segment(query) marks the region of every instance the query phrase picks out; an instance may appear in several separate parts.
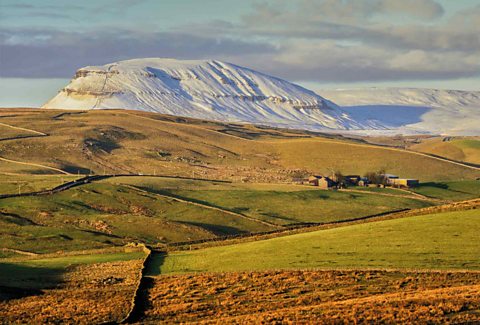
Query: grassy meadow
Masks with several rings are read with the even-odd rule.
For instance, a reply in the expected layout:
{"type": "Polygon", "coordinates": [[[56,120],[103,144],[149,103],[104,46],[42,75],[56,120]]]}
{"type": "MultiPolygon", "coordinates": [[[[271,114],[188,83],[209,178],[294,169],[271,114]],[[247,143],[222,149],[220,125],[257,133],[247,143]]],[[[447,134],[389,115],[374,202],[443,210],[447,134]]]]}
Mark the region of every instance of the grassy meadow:
{"type": "Polygon", "coordinates": [[[179,273],[246,271],[281,269],[342,268],[395,268],[418,269],[480,269],[480,262],[478,255],[480,244],[477,239],[480,228],[480,217],[477,210],[469,210],[428,215],[354,225],[270,239],[227,246],[207,248],[201,250],[171,253],[166,256],[159,256],[156,265],[149,270],[151,275],[179,273]]]}
{"type": "Polygon", "coordinates": [[[0,200],[0,208],[2,231],[0,237],[4,247],[42,253],[63,250],[77,250],[83,248],[99,248],[111,245],[120,245],[130,241],[139,241],[147,243],[161,243],[211,238],[220,235],[271,230],[266,225],[250,220],[235,217],[220,211],[203,208],[144,193],[128,187],[93,183],[48,196],[19,197],[0,200]]]}
{"type": "Polygon", "coordinates": [[[344,220],[408,208],[418,208],[428,206],[433,203],[410,197],[393,197],[369,194],[328,191],[324,191],[305,186],[274,184],[242,184],[154,177],[115,177],[47,196],[32,196],[0,199],[0,221],[3,231],[0,235],[4,247],[38,253],[46,253],[64,250],[92,249],[124,244],[130,241],[138,241],[150,244],[178,242],[212,238],[220,236],[270,231],[282,226],[306,222],[323,223],[344,220]]]}
{"type": "Polygon", "coordinates": [[[61,175],[55,174],[57,175],[0,175],[0,194],[13,194],[33,192],[45,190],[53,188],[66,182],[72,181],[78,178],[78,176],[61,175]]]}
{"type": "Polygon", "coordinates": [[[281,225],[285,225],[306,222],[322,223],[350,219],[407,208],[418,208],[427,206],[432,203],[417,200],[413,197],[391,197],[376,195],[335,191],[322,191],[313,187],[277,184],[277,185],[224,184],[214,187],[184,188],[179,180],[177,187],[164,187],[160,184],[149,182],[147,186],[137,185],[151,192],[156,192],[211,206],[219,207],[255,218],[281,225]]]}
{"type": "MultiPolygon", "coordinates": [[[[279,227],[302,223],[326,223],[347,220],[405,209],[413,209],[431,206],[439,202],[419,199],[406,192],[392,189],[361,189],[366,192],[326,191],[307,186],[283,184],[267,184],[233,183],[174,178],[129,176],[131,177],[115,177],[84,185],[48,196],[32,196],[0,199],[0,224],[3,230],[0,236],[4,248],[21,250],[38,253],[102,248],[134,241],[155,244],[181,242],[213,238],[220,236],[262,232],[279,229],[279,227]]],[[[478,197],[480,182],[474,181],[426,184],[414,190],[421,194],[438,199],[455,201],[478,197]]],[[[42,184],[43,177],[38,177],[40,186],[56,185],[59,180],[67,178],[62,176],[54,177],[48,176],[42,184]]],[[[0,252],[0,256],[8,257],[13,254],[11,250],[0,252]]]]}
{"type": "Polygon", "coordinates": [[[415,192],[429,197],[447,200],[452,200],[456,201],[472,199],[480,197],[480,180],[473,180],[471,181],[462,181],[440,182],[429,182],[421,184],[418,188],[413,189],[415,192]]]}

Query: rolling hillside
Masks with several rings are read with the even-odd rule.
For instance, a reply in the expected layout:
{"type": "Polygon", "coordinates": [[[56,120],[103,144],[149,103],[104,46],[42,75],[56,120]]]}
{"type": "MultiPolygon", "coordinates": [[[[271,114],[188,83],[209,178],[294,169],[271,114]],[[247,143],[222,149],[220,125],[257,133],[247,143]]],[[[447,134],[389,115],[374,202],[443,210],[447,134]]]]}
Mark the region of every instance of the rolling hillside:
{"type": "Polygon", "coordinates": [[[480,165],[480,139],[477,137],[461,137],[449,138],[451,137],[444,138],[434,137],[436,138],[427,139],[418,144],[411,146],[410,149],[421,152],[433,154],[439,156],[446,157],[453,160],[466,162],[478,165],[480,165]]]}
{"type": "Polygon", "coordinates": [[[356,140],[349,140],[339,136],[325,135],[302,131],[276,129],[239,124],[211,122],[136,111],[108,110],[75,111],[3,109],[1,113],[2,124],[24,128],[0,141],[0,172],[14,174],[87,174],[91,172],[98,174],[162,174],[256,182],[290,182],[294,176],[312,174],[331,174],[333,170],[339,170],[346,174],[360,174],[384,168],[389,172],[405,177],[418,178],[423,181],[473,179],[480,176],[480,170],[422,154],[391,148],[368,145],[356,140]],[[25,138],[25,129],[30,130],[30,137],[25,138]]]}
{"type": "MultiPolygon", "coordinates": [[[[52,194],[19,196],[0,198],[0,224],[2,228],[0,257],[8,256],[18,251],[36,254],[52,253],[60,249],[65,251],[100,248],[122,245],[132,241],[155,245],[214,239],[235,235],[247,235],[253,233],[277,231],[306,222],[315,223],[325,223],[343,221],[401,210],[428,207],[437,203],[427,200],[422,200],[415,196],[400,192],[395,197],[390,194],[322,191],[309,187],[275,184],[247,184],[160,177],[124,176],[104,179],[85,184],[79,181],[77,186],[52,194]],[[282,205],[286,201],[292,201],[288,207],[282,205]]],[[[0,186],[0,194],[4,191],[0,186]]]]}

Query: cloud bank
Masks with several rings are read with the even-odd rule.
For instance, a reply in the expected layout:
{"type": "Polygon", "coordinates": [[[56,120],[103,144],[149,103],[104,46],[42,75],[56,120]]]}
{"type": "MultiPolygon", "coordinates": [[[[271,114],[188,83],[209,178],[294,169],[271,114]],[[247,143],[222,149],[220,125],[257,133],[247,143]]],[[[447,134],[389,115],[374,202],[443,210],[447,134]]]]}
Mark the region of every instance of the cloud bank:
{"type": "MultiPolygon", "coordinates": [[[[78,31],[56,29],[52,28],[11,26],[0,29],[0,72],[2,77],[70,77],[78,67],[100,64],[137,57],[173,57],[186,59],[213,58],[240,64],[291,80],[326,82],[451,79],[480,76],[480,5],[448,14],[438,1],[430,0],[303,0],[296,1],[272,0],[258,2],[251,8],[250,12],[234,22],[219,19],[192,24],[180,23],[174,28],[142,30],[120,28],[121,21],[115,26],[78,31]]],[[[16,13],[36,18],[48,15],[53,19],[76,19],[75,13],[84,9],[76,4],[67,10],[60,10],[47,5],[43,7],[17,3],[16,13]]],[[[117,7],[109,9],[111,13],[121,15],[122,11],[141,4],[142,0],[123,0],[117,7]]]]}

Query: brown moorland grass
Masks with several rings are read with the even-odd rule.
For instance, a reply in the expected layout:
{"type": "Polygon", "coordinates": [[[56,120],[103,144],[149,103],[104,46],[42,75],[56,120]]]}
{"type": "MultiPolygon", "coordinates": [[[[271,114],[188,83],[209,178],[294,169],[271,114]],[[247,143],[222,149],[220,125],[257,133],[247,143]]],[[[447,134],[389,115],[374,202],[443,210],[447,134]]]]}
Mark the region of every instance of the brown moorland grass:
{"type": "Polygon", "coordinates": [[[131,300],[139,280],[139,273],[143,260],[137,259],[135,260],[72,266],[67,268],[66,272],[62,275],[59,283],[50,288],[43,289],[35,294],[15,299],[0,300],[0,323],[8,323],[38,324],[43,323],[75,323],[90,324],[111,321],[118,321],[125,317],[131,306],[131,300]]]}
{"type": "Polygon", "coordinates": [[[0,123],[0,141],[7,139],[18,137],[22,137],[31,136],[32,134],[28,132],[24,131],[17,130],[7,126],[0,123]]]}
{"type": "Polygon", "coordinates": [[[445,138],[441,137],[433,137],[435,138],[426,139],[410,147],[411,150],[428,153],[448,158],[453,160],[466,162],[476,164],[480,164],[480,137],[457,137],[444,141],[445,138]]]}
{"type": "MultiPolygon", "coordinates": [[[[121,173],[164,174],[262,182],[290,181],[297,172],[328,174],[334,169],[347,173],[362,174],[368,171],[386,168],[388,172],[407,177],[419,178],[424,181],[462,179],[472,179],[480,175],[480,171],[460,165],[407,151],[364,144],[338,136],[317,134],[304,131],[284,130],[229,123],[220,123],[134,111],[114,110],[76,111],[3,109],[3,113],[8,116],[1,118],[4,123],[18,127],[27,128],[35,124],[35,130],[49,135],[35,138],[11,140],[0,142],[0,157],[58,168],[73,174],[82,173],[121,173]]],[[[28,171],[28,166],[18,164],[18,172],[28,171]]],[[[5,166],[9,172],[15,172],[14,165],[5,166]]],[[[43,172],[53,172],[45,168],[43,172]]]]}
{"type": "Polygon", "coordinates": [[[343,271],[275,271],[162,276],[153,278],[153,286],[147,290],[148,301],[141,323],[270,323],[309,323],[313,322],[334,323],[442,323],[475,322],[480,321],[480,272],[410,272],[375,270],[366,271],[352,270],[343,271]]]}

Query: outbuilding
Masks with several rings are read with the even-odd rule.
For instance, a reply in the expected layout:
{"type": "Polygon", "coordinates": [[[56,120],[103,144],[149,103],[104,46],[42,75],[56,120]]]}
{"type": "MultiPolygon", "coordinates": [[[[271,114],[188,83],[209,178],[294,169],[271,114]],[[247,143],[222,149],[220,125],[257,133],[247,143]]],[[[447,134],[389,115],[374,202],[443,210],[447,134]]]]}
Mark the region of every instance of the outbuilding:
{"type": "Polygon", "coordinates": [[[313,175],[308,178],[308,183],[313,186],[317,186],[322,189],[326,189],[333,188],[337,186],[337,185],[338,184],[328,177],[317,175],[313,175]]]}
{"type": "Polygon", "coordinates": [[[409,188],[416,187],[419,185],[419,180],[417,179],[407,179],[397,178],[395,179],[390,179],[390,184],[394,187],[405,187],[409,188]]]}

